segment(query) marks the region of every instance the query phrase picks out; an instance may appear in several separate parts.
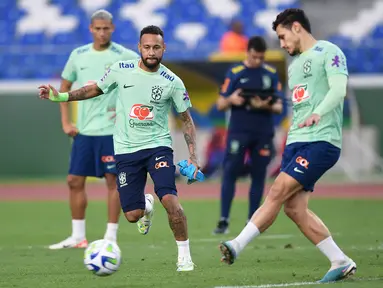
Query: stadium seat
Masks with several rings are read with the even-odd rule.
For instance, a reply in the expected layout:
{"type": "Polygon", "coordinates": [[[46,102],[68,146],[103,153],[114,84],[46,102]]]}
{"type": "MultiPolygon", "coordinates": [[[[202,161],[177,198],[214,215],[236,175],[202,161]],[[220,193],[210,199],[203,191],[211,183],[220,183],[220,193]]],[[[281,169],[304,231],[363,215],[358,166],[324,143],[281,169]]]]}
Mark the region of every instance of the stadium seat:
{"type": "Polygon", "coordinates": [[[373,38],[376,38],[383,39],[383,25],[378,25],[380,26],[376,26],[374,30],[373,30],[371,34],[373,38]]]}
{"type": "MultiPolygon", "coordinates": [[[[2,32],[0,36],[0,45],[2,49],[2,62],[16,58],[24,63],[23,68],[15,66],[7,72],[2,73],[2,78],[10,79],[24,77],[30,78],[51,76],[61,69],[73,48],[92,42],[92,37],[89,32],[89,16],[95,9],[104,8],[113,13],[116,30],[113,40],[129,47],[135,47],[140,30],[146,25],[150,24],[159,25],[163,28],[168,48],[165,58],[182,60],[207,58],[212,52],[218,50],[220,38],[228,29],[230,21],[234,19],[239,19],[243,22],[246,36],[259,35],[266,36],[270,35],[270,20],[281,10],[291,7],[300,7],[300,0],[222,0],[218,6],[216,0],[179,0],[175,1],[163,0],[66,0],[34,1],[22,0],[18,1],[10,0],[1,0],[0,5],[0,28],[2,32]],[[37,58],[43,61],[48,59],[52,68],[36,71],[37,67],[32,65],[37,58]],[[30,57],[26,51],[33,51],[40,46],[40,55],[36,58],[30,57]],[[15,51],[21,52],[17,56],[7,57],[15,51]],[[53,56],[55,50],[60,51],[59,55],[53,56]],[[46,55],[43,59],[38,57],[46,55]]],[[[383,24],[375,24],[358,43],[347,34],[335,33],[327,38],[344,50],[347,57],[350,73],[372,73],[381,72],[383,68],[383,53],[380,52],[383,41],[383,24]]],[[[378,19],[379,13],[375,11],[374,17],[378,19]]],[[[363,18],[362,12],[358,17],[358,21],[363,18]]]]}

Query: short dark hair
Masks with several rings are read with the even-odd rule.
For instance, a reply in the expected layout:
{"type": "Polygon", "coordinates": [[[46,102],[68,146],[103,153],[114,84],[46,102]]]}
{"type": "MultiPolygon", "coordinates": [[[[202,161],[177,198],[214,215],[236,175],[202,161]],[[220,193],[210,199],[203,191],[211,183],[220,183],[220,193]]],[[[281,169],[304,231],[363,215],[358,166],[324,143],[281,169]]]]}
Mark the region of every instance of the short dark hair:
{"type": "Polygon", "coordinates": [[[247,51],[249,51],[252,49],[253,49],[258,52],[266,52],[267,48],[266,42],[262,37],[258,36],[254,36],[249,39],[248,44],[247,51]]]}
{"type": "Polygon", "coordinates": [[[143,28],[140,33],[140,39],[144,34],[148,34],[159,35],[163,38],[164,38],[164,33],[161,28],[157,27],[159,26],[150,25],[143,28]]]}
{"type": "Polygon", "coordinates": [[[273,23],[273,29],[275,32],[278,25],[282,25],[284,27],[291,29],[293,23],[296,22],[300,23],[303,28],[308,32],[311,33],[311,27],[310,22],[305,13],[302,9],[290,8],[291,9],[287,9],[280,13],[278,15],[273,23]]]}

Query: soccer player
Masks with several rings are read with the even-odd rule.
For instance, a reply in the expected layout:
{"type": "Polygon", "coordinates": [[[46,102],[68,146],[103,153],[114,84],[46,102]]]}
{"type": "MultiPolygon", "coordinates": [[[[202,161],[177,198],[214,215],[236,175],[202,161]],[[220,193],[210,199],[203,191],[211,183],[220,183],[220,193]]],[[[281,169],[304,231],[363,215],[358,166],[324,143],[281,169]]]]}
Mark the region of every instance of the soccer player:
{"type": "Polygon", "coordinates": [[[153,197],[149,194],[145,196],[144,191],[148,171],[154,183],[154,190],[167,212],[170,226],[172,230],[178,246],[178,252],[177,271],[190,271],[195,269],[190,253],[186,217],[178,199],[175,181],[175,168],[173,161],[172,141],[168,126],[168,114],[172,104],[180,115],[184,128],[183,132],[190,153],[189,164],[199,167],[197,157],[195,127],[189,111],[191,104],[189,96],[181,79],[161,63],[165,48],[163,32],[158,26],[149,26],[142,29],[138,46],[142,59],[116,62],[96,84],[89,85],[68,93],[59,93],[51,86],[40,86],[40,98],[48,98],[53,101],[74,101],[88,99],[103,95],[118,90],[116,109],[116,122],[113,136],[118,177],[118,189],[120,197],[121,206],[127,220],[132,223],[137,222],[140,233],[147,234],[151,226],[153,213],[153,197]]]}
{"type": "MultiPolygon", "coordinates": [[[[118,221],[121,209],[117,190],[116,177],[116,171],[113,146],[114,111],[117,91],[113,91],[102,98],[92,99],[78,103],[77,127],[71,123],[69,114],[68,103],[61,103],[61,119],[64,132],[73,139],[69,172],[67,182],[70,192],[70,205],[72,217],[72,235],[63,241],[48,247],[52,249],[73,248],[83,248],[87,247],[85,223],[85,212],[87,205],[85,189],[86,176],[105,177],[108,194],[108,220],[107,229],[104,237],[112,241],[117,241],[118,221]]],[[[98,10],[91,16],[90,30],[94,39],[92,43],[74,49],[69,58],[62,73],[61,92],[69,92],[72,85],[75,81],[82,86],[95,82],[114,62],[121,60],[138,59],[138,54],[111,41],[111,36],[114,30],[111,14],[104,10],[98,10]]]]}
{"type": "Polygon", "coordinates": [[[280,98],[272,102],[272,95],[252,95],[247,99],[241,96],[241,92],[252,93],[251,91],[266,91],[274,89],[276,94],[280,91],[280,84],[276,69],[263,62],[267,48],[265,40],[261,37],[256,36],[249,39],[246,59],[241,63],[235,65],[228,71],[217,102],[217,108],[222,111],[230,109],[231,113],[229,123],[225,154],[223,164],[223,171],[221,193],[221,212],[220,219],[213,233],[218,234],[228,233],[229,219],[230,210],[235,191],[235,185],[236,181],[246,167],[251,176],[251,185],[249,193],[249,207],[247,219],[248,221],[260,205],[264,189],[267,167],[270,161],[274,134],[274,124],[273,113],[282,113],[282,102],[280,98]],[[251,164],[245,163],[245,158],[248,152],[251,164]]]}
{"type": "Polygon", "coordinates": [[[262,206],[256,211],[247,225],[235,239],[220,244],[223,261],[231,265],[247,244],[271,226],[283,205],[286,215],[293,220],[301,231],[331,262],[331,268],[320,281],[322,283],[340,280],[355,273],[356,265],[338,246],[334,241],[327,227],[308,207],[310,194],[319,178],[337,162],[340,156],[342,139],[342,113],[348,78],[348,71],[345,57],[342,51],[335,45],[326,41],[318,41],[312,37],[310,23],[303,10],[297,9],[287,9],[279,14],[273,23],[273,27],[279,38],[281,47],[287,51],[294,58],[288,69],[289,87],[292,91],[293,113],[293,122],[290,128],[286,146],[282,160],[281,171],[271,188],[262,206]]]}

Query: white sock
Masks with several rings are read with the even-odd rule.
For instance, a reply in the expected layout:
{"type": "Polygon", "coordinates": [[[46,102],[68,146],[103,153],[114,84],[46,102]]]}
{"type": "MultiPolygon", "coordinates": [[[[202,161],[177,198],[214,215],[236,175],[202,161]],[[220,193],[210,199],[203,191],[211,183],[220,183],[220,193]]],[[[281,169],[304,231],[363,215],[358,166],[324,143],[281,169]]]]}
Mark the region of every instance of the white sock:
{"type": "Polygon", "coordinates": [[[231,241],[237,254],[239,254],[253,239],[259,235],[260,235],[260,231],[259,230],[253,222],[249,221],[245,227],[241,232],[235,239],[231,241]]]}
{"type": "Polygon", "coordinates": [[[118,223],[108,223],[107,225],[107,229],[105,235],[104,234],[104,239],[107,239],[114,242],[117,242],[117,235],[118,227],[118,223]]]}
{"type": "Polygon", "coordinates": [[[338,262],[343,262],[348,260],[348,258],[343,252],[336,244],[331,236],[329,236],[329,237],[323,240],[319,243],[316,245],[323,254],[329,259],[331,263],[338,262]]]}
{"type": "Polygon", "coordinates": [[[78,220],[74,219],[72,219],[72,238],[81,241],[85,239],[85,219],[78,220]]]}
{"type": "Polygon", "coordinates": [[[147,197],[145,197],[145,210],[144,214],[146,215],[150,213],[151,211],[152,213],[153,207],[153,203],[149,201],[147,197]]]}
{"type": "Polygon", "coordinates": [[[187,241],[176,241],[178,248],[178,261],[182,261],[184,259],[191,259],[190,252],[189,244],[189,240],[185,240],[187,241]]]}

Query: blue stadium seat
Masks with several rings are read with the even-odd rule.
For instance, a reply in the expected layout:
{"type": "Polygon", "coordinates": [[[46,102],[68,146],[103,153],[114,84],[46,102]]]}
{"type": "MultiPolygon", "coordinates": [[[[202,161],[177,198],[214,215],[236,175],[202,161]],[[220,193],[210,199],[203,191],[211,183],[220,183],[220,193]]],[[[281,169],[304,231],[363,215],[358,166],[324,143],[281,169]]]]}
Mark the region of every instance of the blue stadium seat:
{"type": "Polygon", "coordinates": [[[20,74],[20,69],[21,65],[19,65],[11,64],[10,66],[9,64],[7,69],[3,71],[4,73],[3,77],[6,79],[22,79],[21,75],[20,74]]]}
{"type": "Polygon", "coordinates": [[[343,47],[352,46],[353,44],[351,39],[350,38],[338,35],[332,35],[334,36],[330,36],[327,40],[341,47],[343,47]]]}
{"type": "Polygon", "coordinates": [[[34,72],[27,75],[30,75],[32,77],[44,79],[56,78],[58,77],[56,72],[55,72],[57,68],[51,65],[43,65],[45,66],[41,66],[41,68],[37,71],[32,71],[34,72]]]}
{"type": "MultiPolygon", "coordinates": [[[[12,0],[4,0],[0,1],[0,14],[1,16],[6,15],[9,10],[17,8],[16,5],[16,1],[12,0]]],[[[2,17],[1,19],[6,19],[2,17]]]]}
{"type": "Polygon", "coordinates": [[[115,42],[123,44],[124,43],[135,43],[135,45],[138,41],[139,32],[133,26],[131,22],[127,21],[116,20],[115,23],[116,29],[113,35],[113,39],[115,42]]]}
{"type": "MultiPolygon", "coordinates": [[[[71,15],[79,19],[79,25],[75,31],[59,34],[49,38],[42,33],[27,34],[20,37],[16,35],[16,24],[27,13],[19,8],[16,0],[0,0],[0,44],[1,48],[0,63],[3,67],[10,67],[1,72],[0,77],[6,79],[45,77],[53,77],[59,75],[72,49],[78,46],[92,42],[92,35],[88,32],[89,16],[80,6],[78,0],[50,0],[50,4],[59,6],[63,15],[71,15]],[[37,55],[23,54],[25,51],[34,51],[41,45],[41,50],[37,55]],[[46,45],[52,45],[50,51],[46,45]],[[51,51],[61,51],[57,54],[51,51]]],[[[219,47],[219,42],[222,36],[227,30],[231,19],[222,19],[216,16],[211,16],[201,1],[191,0],[170,1],[169,5],[155,11],[168,16],[166,23],[163,27],[168,47],[165,59],[198,59],[205,58],[219,47]],[[184,43],[175,37],[174,32],[180,23],[203,23],[207,28],[207,35],[200,41],[195,49],[187,49],[184,43]]],[[[327,39],[333,42],[343,49],[347,57],[350,73],[377,73],[383,71],[383,56],[381,52],[383,44],[383,25],[381,24],[373,29],[366,38],[357,43],[353,43],[351,39],[337,35],[333,35],[327,39]]],[[[113,0],[104,8],[113,13],[116,29],[113,40],[126,46],[135,47],[137,41],[138,33],[132,22],[120,18],[119,10],[127,3],[138,3],[140,0],[113,0]]],[[[240,0],[236,1],[241,7],[240,14],[233,16],[243,21],[246,35],[265,35],[265,30],[260,27],[254,26],[254,18],[258,13],[270,8],[265,0],[240,0]]],[[[298,0],[291,3],[277,6],[278,10],[301,6],[298,0]]]]}
{"type": "Polygon", "coordinates": [[[299,8],[300,6],[300,5],[299,1],[295,1],[295,2],[279,5],[278,4],[277,9],[282,10],[284,10],[288,8],[299,8]]]}
{"type": "Polygon", "coordinates": [[[140,1],[138,0],[113,0],[113,5],[116,5],[120,7],[125,4],[132,3],[136,3],[140,1]]]}
{"type": "Polygon", "coordinates": [[[9,33],[0,33],[0,45],[8,45],[12,43],[13,41],[13,35],[9,33]]]}
{"type": "Polygon", "coordinates": [[[47,43],[47,39],[44,33],[35,33],[33,34],[26,34],[22,36],[17,38],[16,40],[19,44],[24,45],[41,45],[47,43]]]}
{"type": "Polygon", "coordinates": [[[251,27],[246,30],[247,33],[246,33],[249,37],[254,36],[265,36],[266,34],[266,32],[264,28],[260,27],[251,27]]]}
{"type": "Polygon", "coordinates": [[[75,32],[71,32],[73,33],[63,33],[55,34],[52,38],[52,44],[62,45],[75,44],[79,43],[79,37],[77,33],[75,32]]]}
{"type": "Polygon", "coordinates": [[[380,25],[376,27],[375,28],[372,32],[371,34],[373,38],[378,38],[383,39],[383,25],[380,25]]]}
{"type": "Polygon", "coordinates": [[[241,13],[241,14],[246,11],[255,12],[259,10],[263,10],[267,8],[267,6],[264,0],[255,1],[251,0],[242,0],[240,1],[243,5],[241,6],[243,7],[241,13]]]}
{"type": "Polygon", "coordinates": [[[49,1],[53,4],[61,5],[59,6],[64,5],[62,6],[69,5],[76,6],[78,2],[77,0],[51,0],[49,1]]]}
{"type": "Polygon", "coordinates": [[[376,64],[372,62],[366,62],[368,63],[364,63],[361,65],[361,69],[360,72],[367,73],[375,73],[379,72],[379,68],[380,69],[378,65],[374,65],[376,64]]]}

